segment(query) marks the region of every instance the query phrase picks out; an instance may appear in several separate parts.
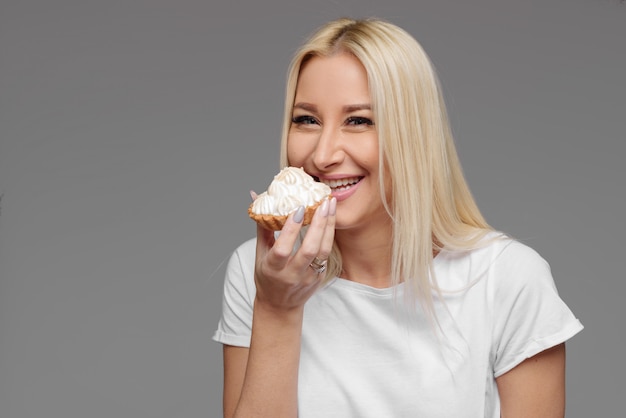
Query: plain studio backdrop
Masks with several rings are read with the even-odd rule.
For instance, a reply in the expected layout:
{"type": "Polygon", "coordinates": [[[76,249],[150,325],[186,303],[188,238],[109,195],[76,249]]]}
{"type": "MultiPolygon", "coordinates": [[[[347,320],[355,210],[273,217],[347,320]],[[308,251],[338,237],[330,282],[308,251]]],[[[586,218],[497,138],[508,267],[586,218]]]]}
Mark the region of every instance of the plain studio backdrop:
{"type": "Polygon", "coordinates": [[[626,179],[626,5],[618,0],[432,0],[272,1],[122,0],[2,0],[0,7],[0,418],[220,417],[221,413],[221,345],[210,340],[220,315],[224,262],[239,243],[255,235],[255,224],[246,216],[250,188],[262,192],[278,169],[278,151],[286,69],[291,54],[310,32],[325,21],[342,16],[386,18],[412,32],[429,53],[441,77],[464,170],[479,204],[490,223],[534,247],[550,262],[560,294],[587,328],[568,343],[568,418],[623,417],[626,381],[625,341],[626,179]]]}

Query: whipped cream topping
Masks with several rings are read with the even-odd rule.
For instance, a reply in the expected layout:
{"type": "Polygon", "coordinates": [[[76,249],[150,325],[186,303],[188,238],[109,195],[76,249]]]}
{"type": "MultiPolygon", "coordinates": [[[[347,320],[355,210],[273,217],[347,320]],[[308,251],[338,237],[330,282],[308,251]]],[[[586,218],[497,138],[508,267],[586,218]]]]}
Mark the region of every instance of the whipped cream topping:
{"type": "Polygon", "coordinates": [[[293,167],[285,167],[276,175],[266,191],[258,195],[252,206],[252,212],[260,214],[284,216],[294,211],[300,206],[311,206],[322,199],[330,195],[331,191],[329,186],[321,182],[317,182],[301,168],[293,167]]]}

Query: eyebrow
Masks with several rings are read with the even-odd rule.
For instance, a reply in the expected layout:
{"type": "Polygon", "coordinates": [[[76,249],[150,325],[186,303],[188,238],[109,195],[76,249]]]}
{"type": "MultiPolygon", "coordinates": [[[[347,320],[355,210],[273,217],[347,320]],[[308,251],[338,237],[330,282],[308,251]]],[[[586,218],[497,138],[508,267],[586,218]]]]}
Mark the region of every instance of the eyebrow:
{"type": "MultiPolygon", "coordinates": [[[[345,113],[349,113],[362,110],[371,110],[372,108],[370,104],[364,103],[366,104],[357,104],[347,105],[342,108],[345,113]]],[[[298,108],[306,111],[315,112],[318,110],[316,105],[304,102],[299,102],[294,105],[294,109],[298,108]]]]}
{"type": "Polygon", "coordinates": [[[353,104],[355,105],[350,105],[344,106],[344,110],[347,114],[348,113],[361,110],[371,110],[372,108],[370,104],[353,104]]]}

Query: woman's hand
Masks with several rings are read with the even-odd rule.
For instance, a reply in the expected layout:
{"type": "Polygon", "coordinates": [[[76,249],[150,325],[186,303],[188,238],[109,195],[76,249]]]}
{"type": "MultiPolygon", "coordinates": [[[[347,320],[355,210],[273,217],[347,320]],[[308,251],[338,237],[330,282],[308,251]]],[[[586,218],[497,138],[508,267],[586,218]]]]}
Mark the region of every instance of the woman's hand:
{"type": "Polygon", "coordinates": [[[304,206],[300,208],[289,216],[279,236],[275,238],[274,232],[257,225],[257,241],[255,270],[256,296],[256,303],[274,311],[284,312],[303,307],[305,303],[318,287],[325,276],[325,272],[319,273],[311,266],[312,261],[327,260],[332,248],[334,237],[336,199],[332,198],[324,201],[318,208],[300,246],[296,249],[296,244],[302,229],[302,221],[304,213],[304,206]]]}

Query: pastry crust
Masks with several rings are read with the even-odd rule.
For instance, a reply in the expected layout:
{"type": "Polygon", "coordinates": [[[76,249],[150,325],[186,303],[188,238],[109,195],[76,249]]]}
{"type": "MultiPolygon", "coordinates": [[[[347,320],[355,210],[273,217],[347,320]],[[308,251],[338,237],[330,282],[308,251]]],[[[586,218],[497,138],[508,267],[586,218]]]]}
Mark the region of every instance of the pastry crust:
{"type": "MultiPolygon", "coordinates": [[[[263,227],[270,230],[277,231],[282,229],[289,215],[279,216],[280,215],[257,214],[252,211],[252,204],[249,205],[248,210],[249,217],[263,227]]],[[[307,225],[310,224],[317,208],[320,206],[324,199],[329,198],[325,196],[325,198],[315,203],[314,205],[306,207],[303,221],[303,225],[307,225]]]]}

